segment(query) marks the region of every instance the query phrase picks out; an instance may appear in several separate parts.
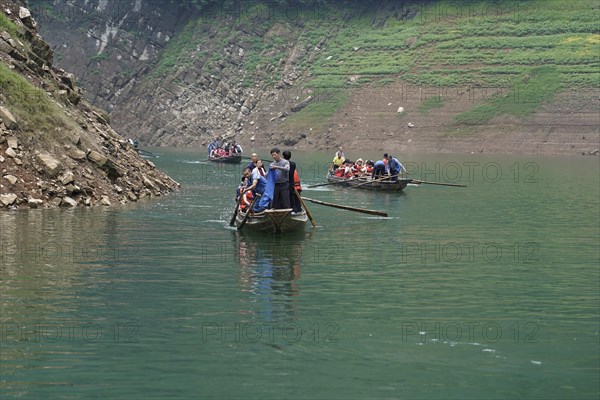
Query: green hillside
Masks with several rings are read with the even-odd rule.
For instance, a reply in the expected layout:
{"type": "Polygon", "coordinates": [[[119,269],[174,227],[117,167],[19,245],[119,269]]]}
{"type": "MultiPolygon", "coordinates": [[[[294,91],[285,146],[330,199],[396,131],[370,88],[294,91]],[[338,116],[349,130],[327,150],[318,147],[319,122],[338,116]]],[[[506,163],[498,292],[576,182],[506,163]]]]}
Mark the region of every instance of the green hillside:
{"type": "Polygon", "coordinates": [[[243,78],[245,86],[271,84],[282,78],[265,67],[279,63],[287,43],[299,44],[310,50],[325,38],[325,44],[317,57],[309,63],[306,57],[300,63],[309,79],[303,85],[326,93],[329,100],[305,109],[291,117],[286,124],[292,126],[320,120],[324,123],[347,99],[345,91],[366,84],[382,86],[397,81],[405,83],[409,92],[422,88],[428,96],[421,110],[438,107],[453,96],[467,95],[482,100],[471,109],[455,116],[455,121],[460,124],[482,124],[499,115],[527,116],[543,102],[552,100],[554,94],[562,89],[582,87],[598,87],[600,82],[600,4],[594,0],[536,0],[538,1],[420,2],[397,4],[391,2],[345,3],[344,7],[335,7],[332,1],[302,9],[292,18],[287,17],[285,8],[274,9],[263,4],[250,5],[240,16],[234,29],[218,20],[199,18],[191,22],[167,48],[155,71],[156,75],[165,73],[175,66],[198,64],[206,73],[218,73],[215,67],[222,54],[213,51],[240,37],[239,30],[258,33],[253,37],[246,37],[248,49],[244,65],[247,75],[243,78]],[[280,31],[280,35],[263,35],[273,28],[280,31]],[[210,31],[212,36],[207,44],[207,36],[210,31]]]}
{"type": "MultiPolygon", "coordinates": [[[[316,87],[331,86],[348,88],[348,75],[359,75],[358,83],[374,83],[385,84],[399,80],[425,89],[430,95],[439,93],[437,101],[444,102],[444,95],[451,97],[471,88],[471,95],[488,100],[455,118],[458,123],[473,124],[485,123],[495,116],[508,113],[522,118],[537,108],[541,102],[551,100],[553,95],[561,89],[583,87],[598,87],[600,83],[600,4],[595,1],[583,0],[568,2],[557,0],[522,2],[509,1],[487,2],[466,2],[461,6],[456,6],[457,2],[440,2],[416,6],[419,14],[409,20],[388,18],[381,27],[373,26],[371,16],[363,12],[364,17],[352,18],[342,27],[330,35],[326,50],[310,69],[315,77],[310,83],[316,87]]],[[[324,19],[307,26],[313,41],[330,28],[324,19]]]]}

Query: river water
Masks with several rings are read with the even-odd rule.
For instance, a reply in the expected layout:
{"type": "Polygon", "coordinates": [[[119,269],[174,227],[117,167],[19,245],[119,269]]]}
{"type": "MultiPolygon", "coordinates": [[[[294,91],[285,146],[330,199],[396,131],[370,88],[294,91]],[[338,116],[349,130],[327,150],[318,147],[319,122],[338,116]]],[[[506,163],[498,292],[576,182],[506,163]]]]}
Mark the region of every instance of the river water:
{"type": "MultiPolygon", "coordinates": [[[[235,188],[240,178],[240,168],[204,163],[204,152],[176,149],[149,149],[160,155],[152,161],[183,185],[179,192],[159,199],[113,208],[0,212],[1,399],[164,399],[168,398],[259,399],[516,399],[597,399],[599,395],[600,182],[598,158],[525,157],[469,155],[407,155],[400,158],[416,179],[467,184],[467,188],[411,184],[400,194],[379,194],[324,186],[302,192],[308,197],[358,207],[389,211],[389,217],[383,218],[307,203],[319,227],[284,236],[241,234],[228,228],[235,188]]],[[[323,182],[330,152],[296,152],[293,157],[298,163],[304,185],[323,182]]],[[[380,154],[346,154],[375,159],[380,154]]]]}

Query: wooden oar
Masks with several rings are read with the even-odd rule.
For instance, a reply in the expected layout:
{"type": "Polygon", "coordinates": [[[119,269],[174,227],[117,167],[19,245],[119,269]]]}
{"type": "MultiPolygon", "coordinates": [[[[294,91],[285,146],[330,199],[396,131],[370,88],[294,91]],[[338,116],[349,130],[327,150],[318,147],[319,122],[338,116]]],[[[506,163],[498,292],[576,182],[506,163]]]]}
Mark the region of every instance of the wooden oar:
{"type": "Polygon", "coordinates": [[[306,212],[307,216],[308,216],[313,227],[316,228],[316,223],[313,218],[312,215],[308,209],[308,208],[303,200],[303,199],[300,194],[296,188],[294,188],[295,192],[295,193],[297,197],[301,203],[303,207],[306,212]]]}
{"type": "Polygon", "coordinates": [[[342,181],[336,181],[334,182],[330,182],[319,184],[314,185],[306,186],[308,188],[312,188],[324,186],[338,184],[345,183],[342,181]]]}
{"type": "Polygon", "coordinates": [[[234,213],[230,221],[229,226],[233,226],[239,210],[240,208],[241,203],[243,199],[243,194],[241,194],[236,205],[234,213]]]}
{"type": "Polygon", "coordinates": [[[251,212],[256,201],[260,196],[261,195],[256,194],[256,195],[247,209],[246,215],[240,224],[237,229],[237,231],[239,231],[243,228],[247,221],[251,212]]]}
{"type": "Polygon", "coordinates": [[[326,202],[305,197],[302,199],[309,201],[313,203],[336,208],[368,214],[386,217],[389,215],[385,212],[378,211],[358,208],[342,205],[331,203],[326,202]]]}
{"type": "Polygon", "coordinates": [[[361,183],[357,185],[351,186],[353,188],[359,187],[370,183],[382,181],[388,179],[390,179],[394,177],[396,177],[399,175],[394,175],[390,176],[387,176],[373,180],[368,181],[361,183]]]}
{"type": "Polygon", "coordinates": [[[410,178],[409,183],[420,184],[424,184],[439,185],[443,186],[460,187],[467,187],[467,185],[446,183],[434,182],[424,181],[411,179],[410,178]]]}

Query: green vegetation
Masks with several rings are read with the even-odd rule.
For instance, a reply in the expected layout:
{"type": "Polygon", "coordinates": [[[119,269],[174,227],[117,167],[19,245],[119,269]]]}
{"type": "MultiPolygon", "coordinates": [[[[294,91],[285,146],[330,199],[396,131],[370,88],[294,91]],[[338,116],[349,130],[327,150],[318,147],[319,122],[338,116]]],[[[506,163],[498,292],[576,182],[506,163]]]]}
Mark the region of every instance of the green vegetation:
{"type": "Polygon", "coordinates": [[[58,130],[73,127],[73,122],[71,122],[59,106],[50,100],[44,90],[33,85],[19,74],[11,70],[4,64],[0,62],[0,87],[2,90],[2,94],[6,97],[8,106],[10,110],[20,122],[22,134],[31,136],[33,131],[37,132],[36,138],[41,140],[54,138],[58,130]],[[48,134],[43,136],[39,135],[39,132],[44,132],[48,134]]]}
{"type": "Polygon", "coordinates": [[[19,27],[12,22],[9,18],[5,16],[3,12],[0,12],[0,31],[5,30],[10,34],[12,38],[22,37],[19,27]]]}
{"type": "Polygon", "coordinates": [[[104,61],[108,58],[108,54],[106,52],[102,52],[102,53],[96,55],[91,58],[91,61],[96,62],[100,62],[104,61]]]}
{"type": "Polygon", "coordinates": [[[444,105],[444,101],[442,96],[434,96],[436,97],[432,97],[428,98],[422,102],[419,108],[419,111],[424,114],[428,114],[429,110],[436,108],[442,108],[444,105]]]}
{"type": "MultiPolygon", "coordinates": [[[[203,74],[221,74],[218,62],[230,57],[224,51],[234,43],[245,49],[240,66],[245,70],[240,80],[245,87],[261,84],[273,85],[281,79],[280,59],[290,54],[291,45],[307,50],[296,67],[311,76],[310,81],[301,83],[307,88],[332,90],[340,101],[314,103],[285,120],[287,125],[323,125],[319,118],[329,118],[345,101],[347,90],[363,85],[384,86],[395,82],[427,88],[446,88],[455,91],[472,93],[471,88],[497,94],[485,97],[472,109],[455,117],[457,124],[481,124],[501,115],[527,116],[562,89],[584,87],[599,87],[598,72],[600,68],[600,8],[595,0],[577,0],[573,2],[558,0],[498,0],[385,2],[385,7],[378,7],[377,0],[345,2],[343,6],[333,1],[302,0],[294,1],[281,0],[270,3],[262,2],[244,3],[238,17],[226,23],[219,17],[194,19],[169,42],[153,75],[169,74],[181,66],[200,69],[203,74]],[[285,18],[285,7],[292,4],[300,10],[297,18],[285,18]],[[528,85],[528,91],[523,102],[523,88],[528,85]],[[319,50],[313,51],[320,42],[319,50]]],[[[193,8],[219,7],[218,2],[210,0],[185,0],[184,6],[193,8]]],[[[444,98],[424,100],[419,110],[424,113],[444,105],[444,98]]]]}
{"type": "Polygon", "coordinates": [[[348,94],[347,90],[338,90],[322,89],[316,97],[314,101],[301,111],[290,116],[284,121],[283,126],[297,132],[301,132],[310,129],[319,132],[325,131],[327,127],[329,120],[337,110],[341,108],[346,102],[348,98],[348,94]]]}
{"type": "Polygon", "coordinates": [[[551,101],[556,92],[560,89],[561,85],[560,75],[554,67],[541,67],[532,70],[531,74],[525,76],[519,84],[515,85],[512,91],[505,94],[498,94],[489,100],[480,105],[475,107],[469,111],[458,114],[454,118],[456,122],[467,125],[477,125],[486,123],[496,116],[505,115],[512,115],[517,117],[524,118],[528,116],[543,103],[551,101]]]}

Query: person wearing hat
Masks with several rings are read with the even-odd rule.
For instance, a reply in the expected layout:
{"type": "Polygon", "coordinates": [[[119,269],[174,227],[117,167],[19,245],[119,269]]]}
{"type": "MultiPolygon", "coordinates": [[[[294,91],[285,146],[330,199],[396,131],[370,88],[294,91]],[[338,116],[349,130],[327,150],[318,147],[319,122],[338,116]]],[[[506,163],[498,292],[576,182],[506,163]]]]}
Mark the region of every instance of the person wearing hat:
{"type": "Polygon", "coordinates": [[[340,167],[344,164],[345,160],[345,159],[342,152],[340,151],[338,151],[333,159],[332,164],[332,168],[330,169],[334,170],[340,167]]]}
{"type": "Polygon", "coordinates": [[[352,167],[352,172],[355,177],[356,177],[360,176],[364,174],[366,170],[366,167],[364,166],[363,159],[359,158],[354,164],[352,167]]]}

